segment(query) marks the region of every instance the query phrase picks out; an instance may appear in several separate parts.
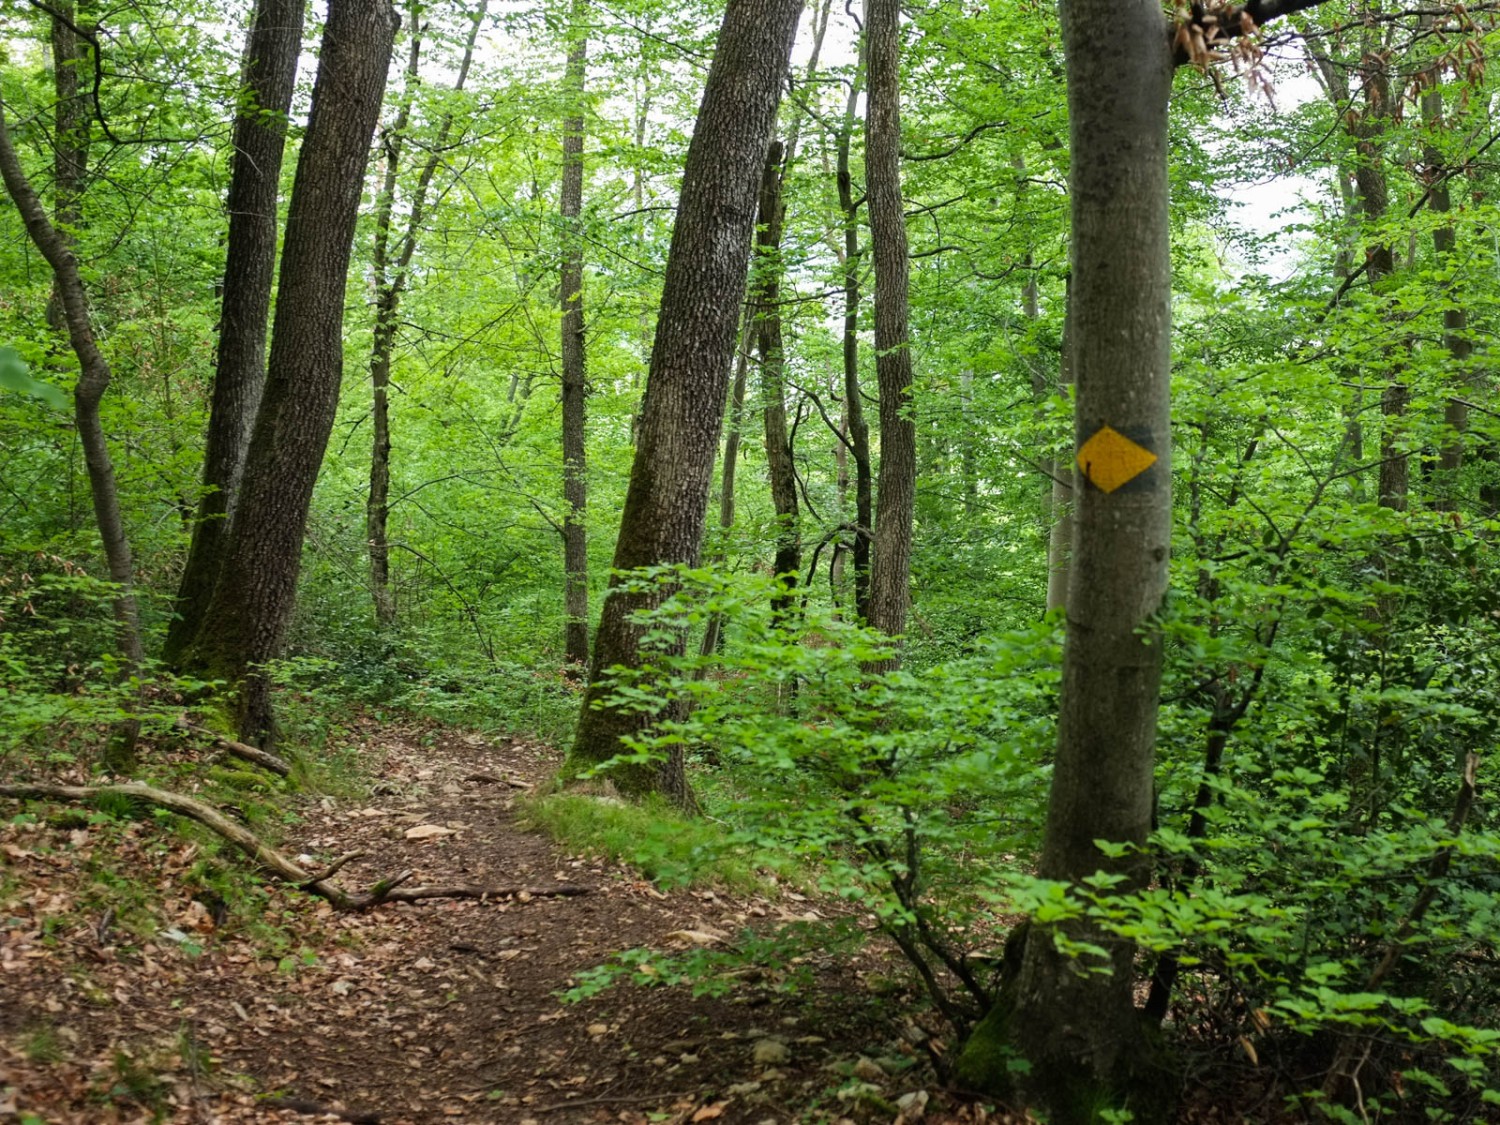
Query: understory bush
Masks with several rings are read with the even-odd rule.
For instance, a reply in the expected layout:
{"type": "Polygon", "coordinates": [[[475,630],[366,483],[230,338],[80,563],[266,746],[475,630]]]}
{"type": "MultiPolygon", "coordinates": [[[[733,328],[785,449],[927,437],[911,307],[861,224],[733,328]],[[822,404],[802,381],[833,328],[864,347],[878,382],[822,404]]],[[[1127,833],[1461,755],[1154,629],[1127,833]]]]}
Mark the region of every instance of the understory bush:
{"type": "MultiPolygon", "coordinates": [[[[777,610],[771,582],[670,569],[641,576],[660,606],[643,617],[652,654],[637,671],[615,670],[613,703],[654,716],[654,725],[618,761],[641,762],[685,750],[710,808],[748,848],[805,858],[820,890],[854,903],[907,958],[935,1010],[962,1035],[995,1003],[1002,987],[1004,941],[1020,917],[1031,917],[1031,940],[1063,940],[1053,924],[1084,913],[1138,947],[1138,972],[1155,986],[1149,1008],[1182,1050],[1240,1061],[1275,1100],[1337,1121],[1488,1120],[1500,1113],[1500,864],[1500,832],[1475,795],[1477,753],[1492,743],[1491,717],[1453,690],[1463,665],[1428,675],[1424,685],[1365,685],[1349,704],[1348,668],[1314,655],[1267,678],[1264,696],[1221,741],[1211,770],[1192,760],[1215,721],[1192,694],[1169,699],[1164,709],[1159,827],[1148,844],[1156,874],[1147,887],[1126,892],[1101,875],[1080,888],[1035,879],[1054,733],[1061,644],[1055,620],[978,641],[961,658],[893,671],[870,670],[891,652],[888,639],[826,613],[777,610]],[[1329,713],[1338,698],[1383,726],[1386,753],[1406,758],[1372,797],[1369,771],[1349,773],[1350,755],[1331,747],[1329,713]],[[700,656],[694,631],[713,614],[725,622],[724,651],[700,656]]],[[[1163,628],[1178,681],[1204,659],[1168,617],[1163,628]]],[[[1072,946],[1081,971],[1106,971],[1101,950],[1072,946]]],[[[659,958],[648,959],[657,981],[671,976],[659,958]]]]}

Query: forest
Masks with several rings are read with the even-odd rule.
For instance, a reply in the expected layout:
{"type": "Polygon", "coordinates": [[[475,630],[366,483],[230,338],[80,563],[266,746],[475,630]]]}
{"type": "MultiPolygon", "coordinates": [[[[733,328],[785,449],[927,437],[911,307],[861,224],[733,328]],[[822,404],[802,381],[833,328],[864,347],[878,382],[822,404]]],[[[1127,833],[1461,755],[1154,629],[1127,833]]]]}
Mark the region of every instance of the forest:
{"type": "Polygon", "coordinates": [[[1485,762],[1500,738],[1500,408],[1487,334],[1500,318],[1500,89],[1488,77],[1500,6],[1488,0],[188,0],[17,0],[0,15],[0,738],[0,1122],[688,1122],[693,1124],[1500,1122],[1500,823],[1485,762]]]}

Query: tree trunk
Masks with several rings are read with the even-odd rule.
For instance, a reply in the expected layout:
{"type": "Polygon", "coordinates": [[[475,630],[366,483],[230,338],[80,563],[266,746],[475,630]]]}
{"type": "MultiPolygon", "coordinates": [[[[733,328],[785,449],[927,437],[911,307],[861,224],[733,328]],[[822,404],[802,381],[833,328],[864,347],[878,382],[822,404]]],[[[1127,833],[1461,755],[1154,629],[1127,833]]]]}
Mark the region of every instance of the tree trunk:
{"type": "Polygon", "coordinates": [[[858,326],[860,295],[860,256],[858,210],[860,202],[854,199],[850,166],[850,144],[860,89],[858,74],[850,89],[844,121],[837,139],[836,181],[843,224],[844,247],[843,252],[844,309],[842,345],[844,399],[851,457],[854,461],[855,485],[855,531],[852,550],[855,613],[860,622],[869,620],[869,594],[870,545],[873,532],[873,477],[868,425],[864,417],[862,392],[860,387],[858,326]]]}
{"type": "MultiPolygon", "coordinates": [[[[88,42],[73,30],[84,16],[70,0],[63,0],[55,6],[51,22],[51,42],[56,100],[54,112],[54,139],[53,225],[69,248],[76,246],[76,235],[83,222],[81,204],[90,145],[92,96],[84,92],[79,73],[89,70],[90,50],[88,42]]],[[[45,318],[54,331],[66,334],[68,327],[61,285],[55,275],[45,318]]]]}
{"type": "Polygon", "coordinates": [[[342,371],[342,327],[345,286],[358,207],[398,19],[388,2],[332,0],[289,209],[265,390],[247,454],[240,493],[213,596],[190,657],[189,667],[235,685],[241,741],[262,745],[272,737],[269,685],[259,666],[277,656],[294,605],[305,527],[311,498],[336,411],[342,371]]]}
{"type": "MultiPolygon", "coordinates": [[[[366,535],[373,606],[377,622],[382,628],[395,623],[396,607],[390,580],[389,499],[392,448],[389,415],[389,386],[397,329],[397,314],[420,233],[428,192],[448,144],[453,121],[453,112],[445,113],[420,173],[410,205],[406,230],[396,251],[391,253],[392,216],[395,206],[401,158],[413,100],[420,81],[421,30],[418,26],[419,5],[414,3],[411,10],[412,36],[404,94],[397,115],[387,135],[385,175],[376,211],[375,235],[372,250],[372,270],[375,280],[375,312],[370,363],[372,392],[372,456],[366,508],[366,535]]],[[[479,31],[488,8],[486,0],[472,13],[468,40],[452,90],[462,92],[469,74],[479,31]]]]}
{"type": "Polygon", "coordinates": [[[900,73],[900,0],[866,0],[867,113],[866,124],[866,182],[875,278],[874,314],[877,381],[880,394],[880,462],[868,616],[869,624],[895,638],[905,631],[910,599],[909,584],[915,492],[915,425],[911,413],[912,364],[908,336],[908,256],[900,175],[899,77],[900,73]]]}
{"type": "MultiPolygon", "coordinates": [[[[729,0],[687,158],[640,421],[639,437],[614,557],[614,571],[623,574],[646,567],[697,562],[747,273],[758,183],[802,4],[800,0],[729,0]]],[[[622,738],[649,728],[653,715],[603,705],[613,691],[607,674],[613,666],[640,667],[642,629],[630,616],[655,604],[656,598],[628,590],[617,577],[606,596],[593,649],[589,685],[567,771],[575,776],[622,753],[622,738]]],[[[680,753],[659,767],[640,765],[611,770],[610,779],[627,794],[661,791],[687,807],[693,803],[680,753]]]]}
{"type": "Polygon", "coordinates": [[[767,462],[771,496],[777,523],[773,569],[779,589],[773,603],[774,615],[783,625],[794,602],[793,594],[801,567],[799,512],[795,466],[788,431],[785,403],[785,360],[780,313],[780,243],[784,224],[783,161],[791,156],[780,142],[770,144],[761,181],[757,241],[758,256],[754,303],[757,309],[757,343],[760,360],[767,462]]]}
{"type": "MultiPolygon", "coordinates": [[[[1389,190],[1384,161],[1386,133],[1392,116],[1389,65],[1384,53],[1373,47],[1367,49],[1359,66],[1367,105],[1352,129],[1358,157],[1355,172],[1355,192],[1365,221],[1373,227],[1382,222],[1388,209],[1389,190]]],[[[1382,393],[1381,462],[1378,477],[1378,503],[1383,507],[1404,512],[1409,490],[1409,457],[1399,449],[1404,429],[1402,422],[1409,397],[1409,388],[1393,375],[1382,393]]],[[[1366,277],[1372,292],[1379,296],[1384,281],[1394,272],[1395,258],[1391,245],[1383,239],[1366,247],[1366,277]]]]}
{"type": "MultiPolygon", "coordinates": [[[[1482,390],[1483,383],[1470,364],[1473,348],[1469,335],[1467,308],[1453,294],[1457,236],[1451,220],[1433,230],[1433,244],[1442,287],[1448,299],[1443,311],[1444,343],[1457,379],[1467,390],[1482,390]]],[[[1443,96],[1435,69],[1430,75],[1431,84],[1421,98],[1422,119],[1429,138],[1424,147],[1425,175],[1432,177],[1427,206],[1433,213],[1447,217],[1453,211],[1448,179],[1450,171],[1435,138],[1444,129],[1443,96]]],[[[1469,422],[1466,399],[1450,398],[1444,411],[1449,433],[1439,457],[1439,474],[1433,508],[1455,512],[1459,507],[1459,473],[1463,466],[1469,422]]],[[[1423,16],[1422,24],[1430,26],[1431,16],[1423,16]]]]}
{"type": "Polygon", "coordinates": [[[580,227],[583,188],[584,96],[586,78],[587,44],[583,29],[586,0],[574,0],[570,21],[572,41],[568,52],[564,85],[569,104],[563,127],[563,166],[560,207],[564,241],[560,282],[561,302],[562,434],[564,477],[564,509],[563,524],[566,618],[565,653],[568,663],[585,667],[588,660],[588,592],[586,514],[587,498],[586,463],[586,364],[583,297],[583,242],[580,227]]]}
{"type": "MultiPolygon", "coordinates": [[[[0,102],[0,177],[20,214],[30,238],[52,269],[55,289],[60,296],[72,348],[79,363],[80,375],[74,391],[74,417],[88,473],[94,510],[110,580],[118,587],[113,603],[126,676],[137,675],[144,658],[135,593],[132,556],[119,503],[115,472],[100,417],[100,403],[111,382],[111,368],[97,345],[91,328],[89,307],[74,254],[65,237],[53,225],[21,165],[4,120],[4,105],[0,102]]],[[[130,720],[114,732],[106,758],[107,765],[124,772],[133,765],[137,724],[130,720]]]]}
{"type": "Polygon", "coordinates": [[[203,492],[197,508],[187,558],[162,654],[169,667],[178,665],[196,635],[211,597],[238,492],[250,435],[265,380],[265,348],[277,242],[277,212],[286,127],[300,48],[305,4],[300,0],[258,0],[246,44],[227,203],[229,221],[216,367],[204,455],[203,492]]]}
{"type": "MultiPolygon", "coordinates": [[[[754,306],[747,305],[743,319],[743,330],[737,346],[734,377],[729,397],[729,414],[725,438],[721,473],[719,522],[727,544],[727,532],[733,527],[736,517],[735,487],[743,421],[743,410],[747,386],[748,363],[755,318],[754,306]]],[[[719,650],[722,640],[723,614],[714,611],[707,622],[699,650],[703,657],[711,656],[719,650]]],[[[710,565],[723,564],[725,551],[721,548],[710,558],[710,565]]]]}
{"type": "MultiPolygon", "coordinates": [[[[1154,744],[1162,645],[1144,636],[1165,595],[1171,531],[1169,375],[1170,289],[1166,112],[1172,72],[1168,23],[1156,0],[1064,0],[1061,6],[1071,131],[1072,351],[1077,383],[1075,431],[1080,469],[1057,748],[1040,869],[1042,877],[1073,884],[1101,870],[1124,876],[1123,888],[1138,888],[1150,872],[1142,846],[1151,830],[1154,744]],[[1106,856],[1094,843],[1100,839],[1133,847],[1122,857],[1106,856]]],[[[1066,937],[1106,949],[1107,961],[1085,955],[1083,964],[1059,952],[1050,929],[1033,924],[1015,986],[976,1031],[959,1063],[968,1081],[1006,1087],[1001,1042],[1013,1043],[1032,1065],[1020,1084],[1061,1125],[1095,1121],[1100,1108],[1120,1105],[1145,1062],[1146,1050],[1132,995],[1132,945],[1081,919],[1062,928],[1066,937]]]]}

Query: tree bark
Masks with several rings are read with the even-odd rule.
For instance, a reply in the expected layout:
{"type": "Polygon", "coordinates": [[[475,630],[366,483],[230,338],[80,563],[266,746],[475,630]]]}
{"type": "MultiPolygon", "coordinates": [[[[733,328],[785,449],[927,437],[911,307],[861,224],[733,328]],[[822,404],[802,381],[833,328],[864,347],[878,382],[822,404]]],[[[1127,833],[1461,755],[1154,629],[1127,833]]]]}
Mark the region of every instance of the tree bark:
{"type": "MultiPolygon", "coordinates": [[[[377,624],[385,628],[396,621],[396,607],[390,579],[389,500],[392,448],[389,413],[389,387],[397,329],[397,314],[421,231],[427,195],[448,144],[453,122],[453,112],[445,113],[422,166],[410,204],[405,234],[392,254],[392,222],[405,137],[409,125],[411,106],[420,82],[418,71],[421,48],[418,4],[414,3],[411,11],[412,34],[405,89],[397,117],[387,135],[386,168],[376,212],[376,226],[372,252],[372,269],[375,279],[375,311],[370,364],[372,392],[372,456],[366,507],[366,532],[372,599],[377,624]]],[[[463,91],[471,66],[479,31],[487,11],[487,0],[474,11],[464,54],[452,88],[455,94],[463,91]]]]}
{"type": "MultiPolygon", "coordinates": [[[[74,418],[88,473],[94,510],[110,580],[118,587],[113,606],[127,677],[137,674],[144,657],[134,585],[132,554],[121,511],[114,468],[100,416],[100,403],[111,382],[112,372],[93,335],[89,306],[73,250],[51,220],[20,164],[4,119],[4,105],[0,102],[0,178],[22,218],[28,234],[52,270],[55,290],[60,295],[71,345],[79,364],[80,375],[74,391],[74,418]]],[[[128,720],[113,735],[105,760],[113,769],[128,770],[133,764],[137,723],[128,720]]]]}
{"type": "MultiPolygon", "coordinates": [[[[1433,230],[1433,244],[1441,286],[1447,298],[1443,313],[1444,343],[1457,379],[1469,391],[1482,391],[1483,380],[1477,376],[1471,363],[1473,346],[1468,334],[1468,311],[1453,291],[1455,284],[1452,274],[1457,265],[1457,233],[1452,221],[1447,221],[1433,230]]],[[[1432,178],[1427,206],[1433,213],[1447,217],[1452,212],[1448,163],[1435,138],[1444,129],[1443,95],[1435,68],[1420,102],[1423,125],[1428,138],[1424,146],[1425,175],[1432,178]]],[[[1444,411],[1449,433],[1439,456],[1438,490],[1432,506],[1438,510],[1454,511],[1459,509],[1459,473],[1463,466],[1469,423],[1467,401],[1463,398],[1450,398],[1444,411]]],[[[1432,16],[1423,16],[1423,26],[1430,25],[1432,16]]]]}
{"type": "Polygon", "coordinates": [[[760,186],[755,295],[757,343],[761,367],[761,381],[768,474],[776,526],[773,570],[779,590],[773,601],[774,617],[783,624],[794,603],[793,594],[801,567],[801,553],[796,474],[788,431],[785,401],[785,359],[780,312],[780,245],[785,215],[782,193],[784,163],[791,155],[780,142],[770,144],[760,186]]]}
{"type": "Polygon", "coordinates": [[[261,745],[272,739],[269,685],[259,666],[278,655],[295,600],[304,531],[313,490],[335,416],[342,372],[342,325],[346,279],[363,178],[386,79],[397,17],[388,2],[331,0],[312,103],[290,202],[265,390],[247,454],[240,493],[213,596],[188,662],[191,668],[234,684],[240,740],[261,745]]]}
{"type": "Polygon", "coordinates": [[[563,526],[565,585],[565,658],[571,665],[586,666],[588,659],[588,624],[586,430],[586,364],[583,292],[583,241],[580,226],[584,175],[583,150],[585,125],[583,100],[586,80],[587,42],[583,29],[586,0],[574,0],[570,17],[571,39],[563,88],[569,103],[563,126],[563,165],[560,212],[564,241],[560,279],[561,309],[562,425],[564,507],[563,526]]]}
{"type": "MultiPolygon", "coordinates": [[[[76,236],[83,223],[82,198],[87,172],[88,153],[90,145],[92,99],[80,81],[80,73],[89,67],[90,49],[88,42],[74,30],[85,16],[70,0],[61,0],[51,19],[51,43],[56,101],[54,109],[53,225],[69,248],[76,246],[76,236]]],[[[55,276],[45,318],[54,331],[66,334],[68,327],[61,286],[55,276]]]]}
{"type": "MultiPolygon", "coordinates": [[[[1170,282],[1166,117],[1172,70],[1168,23],[1156,0],[1064,0],[1061,6],[1071,132],[1072,344],[1077,386],[1075,425],[1079,473],[1057,749],[1040,868],[1041,876],[1073,885],[1101,870],[1124,877],[1123,888],[1139,887],[1150,872],[1142,851],[1151,827],[1154,746],[1162,646],[1144,635],[1165,594],[1171,533],[1169,376],[1170,282]],[[1132,846],[1123,857],[1105,856],[1094,843],[1099,839],[1132,846]]],[[[1008,1040],[1031,1062],[1023,1090],[1063,1125],[1094,1121],[1099,1107],[1119,1106],[1138,1082],[1147,1054],[1132,996],[1132,945],[1081,919],[1061,927],[1063,936],[1105,949],[1108,962],[1090,956],[1086,967],[1058,951],[1052,930],[1033,924],[1014,987],[975,1033],[959,1067],[973,1080],[1004,1086],[1000,1065],[977,1044],[1008,1040]]],[[[1132,1101],[1138,1120],[1156,1120],[1132,1101]]]]}
{"type": "MultiPolygon", "coordinates": [[[[652,566],[697,563],[741,305],[744,297],[759,177],[802,5],[801,0],[729,0],[686,162],[641,416],[638,442],[614,557],[614,570],[622,575],[652,566]]],[[[616,577],[606,596],[592,654],[590,682],[566,771],[575,776],[622,753],[622,739],[648,728],[655,716],[608,706],[610,668],[640,666],[643,629],[630,619],[657,599],[631,590],[616,577]]],[[[638,765],[611,770],[610,778],[623,792],[637,794],[660,790],[687,807],[693,803],[680,753],[660,766],[638,765]]]]}
{"type": "Polygon", "coordinates": [[[870,547],[873,531],[873,476],[868,424],[865,420],[859,374],[858,318],[861,297],[858,201],[854,198],[850,165],[850,145],[860,90],[859,75],[850,88],[843,125],[837,137],[836,181],[843,226],[843,261],[844,305],[842,345],[844,405],[855,478],[855,531],[852,549],[855,614],[860,621],[869,621],[869,595],[870,547]]]}
{"type": "MultiPolygon", "coordinates": [[[[880,461],[868,617],[869,624],[894,638],[905,631],[910,599],[909,585],[916,474],[915,425],[911,413],[912,364],[908,330],[908,250],[900,176],[899,74],[900,70],[900,0],[866,0],[867,115],[866,120],[866,183],[875,279],[874,312],[877,380],[880,394],[880,461]]],[[[894,668],[899,657],[881,665],[894,668]]]]}
{"type": "MultiPolygon", "coordinates": [[[[736,517],[735,487],[743,421],[743,410],[747,387],[748,364],[755,322],[754,305],[746,305],[743,328],[736,351],[734,376],[729,395],[729,411],[721,471],[719,524],[727,542],[727,533],[733,527],[736,517]]],[[[718,651],[722,640],[723,614],[715,612],[710,615],[699,647],[700,655],[707,657],[718,651]]],[[[725,555],[722,547],[710,557],[710,566],[723,564],[725,555]]]]}
{"type": "Polygon", "coordinates": [[[238,492],[251,430],[264,386],[266,337],[277,246],[277,210],[287,122],[300,49],[305,4],[300,0],[258,0],[245,49],[227,204],[229,221],[215,374],[205,446],[201,496],[194,519],[189,550],[162,653],[168,666],[177,666],[196,635],[211,597],[238,492]]]}
{"type": "MultiPolygon", "coordinates": [[[[1355,191],[1365,221],[1373,226],[1384,220],[1388,207],[1389,189],[1384,160],[1386,136],[1392,113],[1389,64],[1384,52],[1370,44],[1360,62],[1360,72],[1367,105],[1351,129],[1356,146],[1355,191]]],[[[1409,388],[1393,374],[1382,394],[1381,462],[1378,477],[1378,504],[1400,512],[1406,509],[1409,490],[1409,457],[1399,449],[1404,427],[1402,422],[1409,398],[1409,388]]],[[[1395,258],[1391,245],[1382,239],[1367,246],[1365,270],[1368,283],[1378,300],[1383,283],[1395,270],[1395,258]]]]}

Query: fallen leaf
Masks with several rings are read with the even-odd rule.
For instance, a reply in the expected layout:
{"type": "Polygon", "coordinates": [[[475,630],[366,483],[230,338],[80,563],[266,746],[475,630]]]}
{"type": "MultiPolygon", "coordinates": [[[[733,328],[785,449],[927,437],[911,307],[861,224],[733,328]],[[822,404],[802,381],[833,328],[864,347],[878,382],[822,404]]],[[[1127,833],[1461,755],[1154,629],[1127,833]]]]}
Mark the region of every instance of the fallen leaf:
{"type": "Polygon", "coordinates": [[[722,940],[724,935],[705,930],[696,930],[684,929],[667,933],[664,940],[684,942],[699,946],[708,946],[722,940]]]}
{"type": "Polygon", "coordinates": [[[692,1115],[691,1121],[695,1123],[720,1117],[728,1103],[722,1102],[705,1106],[692,1115]]]}
{"type": "Polygon", "coordinates": [[[434,824],[421,824],[406,830],[404,834],[405,838],[415,840],[434,839],[454,835],[455,830],[434,824]]]}

